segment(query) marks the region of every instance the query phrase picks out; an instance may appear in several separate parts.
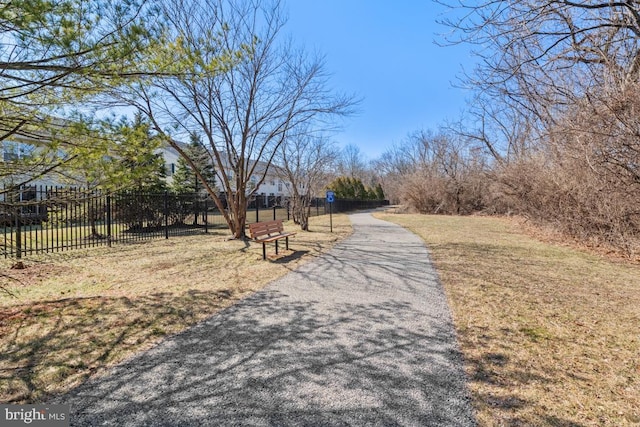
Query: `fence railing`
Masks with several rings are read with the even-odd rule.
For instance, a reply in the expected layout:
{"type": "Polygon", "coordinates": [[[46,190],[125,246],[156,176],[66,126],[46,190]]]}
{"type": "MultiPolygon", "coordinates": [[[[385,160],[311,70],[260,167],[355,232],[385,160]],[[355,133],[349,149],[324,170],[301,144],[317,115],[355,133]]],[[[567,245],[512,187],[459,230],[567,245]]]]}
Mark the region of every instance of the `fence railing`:
{"type": "MultiPolygon", "coordinates": [[[[9,191],[5,190],[0,196],[0,252],[4,257],[20,258],[27,255],[99,246],[184,235],[206,233],[213,228],[226,228],[227,224],[222,214],[212,201],[197,194],[145,193],[130,193],[104,194],[94,191],[89,192],[79,188],[32,186],[9,191]]],[[[277,205],[269,207],[269,203],[255,203],[247,211],[247,223],[276,219],[290,219],[286,200],[279,200],[277,205]]],[[[372,208],[380,205],[380,201],[358,201],[336,200],[332,207],[332,212],[342,212],[350,210],[372,208]]],[[[324,199],[312,199],[311,215],[323,215],[329,212],[328,205],[324,199]]]]}

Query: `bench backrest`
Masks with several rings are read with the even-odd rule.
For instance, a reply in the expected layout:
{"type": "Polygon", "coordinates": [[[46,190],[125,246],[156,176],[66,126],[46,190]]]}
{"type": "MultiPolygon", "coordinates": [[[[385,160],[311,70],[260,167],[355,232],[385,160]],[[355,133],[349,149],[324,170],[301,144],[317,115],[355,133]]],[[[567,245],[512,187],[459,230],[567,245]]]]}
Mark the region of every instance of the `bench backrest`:
{"type": "Polygon", "coordinates": [[[283,224],[283,220],[271,220],[273,221],[268,221],[249,224],[250,235],[252,239],[256,239],[260,238],[281,233],[284,231],[283,224]]]}

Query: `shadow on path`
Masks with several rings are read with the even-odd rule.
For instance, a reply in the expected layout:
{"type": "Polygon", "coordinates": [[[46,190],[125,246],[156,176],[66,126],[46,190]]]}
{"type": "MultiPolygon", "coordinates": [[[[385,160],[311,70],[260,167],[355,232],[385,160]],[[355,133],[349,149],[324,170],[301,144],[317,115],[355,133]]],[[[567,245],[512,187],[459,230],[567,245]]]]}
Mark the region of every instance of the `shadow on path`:
{"type": "Polygon", "coordinates": [[[446,301],[423,245],[409,233],[363,214],[353,215],[355,232],[353,236],[316,261],[309,263],[234,306],[117,367],[103,377],[91,381],[56,401],[72,405],[71,425],[155,426],[234,425],[364,425],[475,426],[446,301]]]}

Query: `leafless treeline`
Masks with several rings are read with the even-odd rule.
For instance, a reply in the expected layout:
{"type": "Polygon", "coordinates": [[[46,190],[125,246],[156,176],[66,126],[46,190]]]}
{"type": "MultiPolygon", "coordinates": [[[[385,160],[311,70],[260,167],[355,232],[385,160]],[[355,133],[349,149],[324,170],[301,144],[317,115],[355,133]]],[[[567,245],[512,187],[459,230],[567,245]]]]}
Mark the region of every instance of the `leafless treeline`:
{"type": "Polygon", "coordinates": [[[476,90],[466,118],[438,134],[421,133],[409,138],[407,142],[388,151],[379,161],[378,169],[386,173],[386,194],[396,194],[400,200],[423,212],[469,213],[476,211],[522,214],[538,222],[555,225],[564,232],[584,240],[615,245],[631,253],[638,251],[640,236],[640,2],[498,1],[475,2],[463,0],[450,5],[454,14],[463,18],[444,22],[455,30],[451,43],[470,42],[478,45],[479,66],[462,80],[476,90]]]}

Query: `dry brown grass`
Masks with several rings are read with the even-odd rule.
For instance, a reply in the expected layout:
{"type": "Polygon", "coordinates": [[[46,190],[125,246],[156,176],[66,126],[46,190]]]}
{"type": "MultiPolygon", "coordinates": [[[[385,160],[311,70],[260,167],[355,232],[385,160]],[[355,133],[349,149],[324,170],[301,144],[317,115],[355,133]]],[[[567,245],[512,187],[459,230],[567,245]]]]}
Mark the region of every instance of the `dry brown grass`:
{"type": "Polygon", "coordinates": [[[469,378],[472,395],[480,425],[489,426],[638,426],[640,422],[640,266],[613,261],[566,246],[541,242],[524,234],[516,221],[504,218],[462,217],[386,214],[379,217],[400,224],[419,234],[429,246],[452,308],[469,378]]]}
{"type": "MultiPolygon", "coordinates": [[[[95,373],[153,345],[164,336],[176,333],[224,308],[328,249],[352,231],[347,215],[334,215],[331,234],[327,216],[310,219],[312,232],[300,232],[290,239],[290,251],[281,250],[280,256],[275,257],[273,245],[267,245],[267,256],[271,255],[271,262],[262,261],[262,245],[227,240],[228,233],[220,233],[153,241],[147,243],[54,254],[25,260],[25,270],[9,270],[10,263],[6,261],[1,265],[0,273],[13,278],[2,282],[16,297],[0,293],[0,402],[24,403],[41,401],[49,396],[69,389],[95,373]]],[[[287,230],[296,231],[294,224],[285,224],[287,230]]]]}

